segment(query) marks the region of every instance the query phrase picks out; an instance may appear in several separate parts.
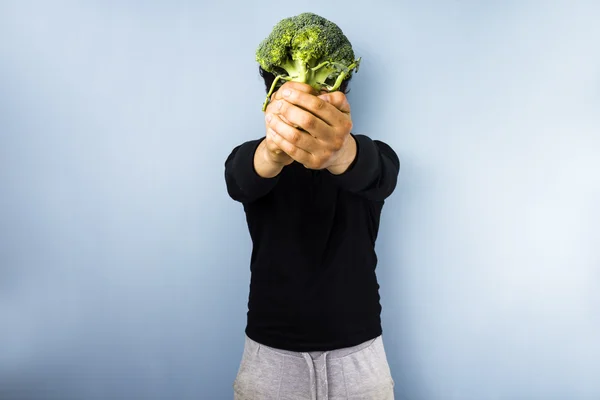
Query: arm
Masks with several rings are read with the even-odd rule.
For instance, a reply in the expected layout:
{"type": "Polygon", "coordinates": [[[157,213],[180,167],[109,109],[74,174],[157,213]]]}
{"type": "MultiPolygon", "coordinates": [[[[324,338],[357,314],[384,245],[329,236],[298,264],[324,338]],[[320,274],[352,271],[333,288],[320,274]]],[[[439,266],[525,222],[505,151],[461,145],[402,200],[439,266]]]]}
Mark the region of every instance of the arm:
{"type": "Polygon", "coordinates": [[[249,141],[234,148],[228,157],[225,163],[225,179],[228,193],[233,200],[243,203],[248,203],[254,201],[270,192],[278,181],[279,173],[284,166],[275,167],[273,163],[269,163],[264,157],[264,151],[259,150],[264,148],[265,138],[249,141]]]}
{"type": "Polygon", "coordinates": [[[335,183],[345,190],[365,196],[371,200],[382,201],[392,193],[396,185],[400,165],[398,157],[390,146],[380,141],[375,141],[364,135],[351,135],[352,123],[349,104],[344,94],[340,92],[327,93],[316,96],[298,90],[300,84],[288,82],[275,94],[273,116],[269,126],[277,133],[273,137],[275,143],[295,160],[311,169],[327,170],[335,183]]]}
{"type": "Polygon", "coordinates": [[[381,141],[371,139],[366,135],[352,135],[356,143],[356,151],[355,156],[347,168],[341,174],[336,174],[330,168],[331,177],[332,181],[341,188],[350,192],[364,196],[370,200],[379,201],[383,201],[392,194],[396,186],[400,167],[400,162],[398,157],[394,150],[388,145],[381,141]]]}
{"type": "Polygon", "coordinates": [[[270,116],[275,110],[271,103],[267,108],[265,138],[246,142],[234,148],[225,163],[225,178],[228,192],[231,198],[242,203],[250,203],[262,197],[271,191],[276,184],[280,173],[285,166],[291,164],[294,160],[279,147],[272,138],[276,134],[269,126],[270,116]]]}

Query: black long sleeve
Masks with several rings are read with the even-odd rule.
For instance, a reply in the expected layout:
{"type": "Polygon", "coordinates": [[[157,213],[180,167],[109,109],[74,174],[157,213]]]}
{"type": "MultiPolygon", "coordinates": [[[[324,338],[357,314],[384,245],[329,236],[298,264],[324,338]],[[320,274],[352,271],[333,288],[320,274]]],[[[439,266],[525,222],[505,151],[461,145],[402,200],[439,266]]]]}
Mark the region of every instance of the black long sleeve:
{"type": "Polygon", "coordinates": [[[364,196],[375,201],[383,201],[393,192],[396,186],[400,165],[399,159],[397,155],[391,147],[382,141],[374,140],[365,135],[353,135],[357,144],[357,154],[354,161],[347,171],[340,175],[335,175],[331,174],[332,182],[336,184],[345,190],[364,196]]]}
{"type": "Polygon", "coordinates": [[[264,138],[255,140],[248,141],[234,148],[228,157],[225,163],[225,178],[228,192],[231,198],[242,203],[249,203],[267,194],[276,184],[280,175],[272,178],[264,178],[258,175],[254,167],[254,156],[257,148],[264,138]]]}
{"type": "MultiPolygon", "coordinates": [[[[393,193],[396,186],[400,165],[399,158],[392,148],[384,142],[372,139],[365,135],[353,135],[357,145],[357,154],[353,163],[343,174],[337,175],[329,174],[332,182],[345,190],[358,194],[375,201],[382,201],[393,193]]],[[[273,178],[264,178],[258,175],[254,168],[254,156],[256,149],[264,138],[246,142],[234,148],[225,162],[225,175],[228,192],[231,198],[242,203],[249,203],[267,194],[277,183],[280,175],[273,178]]]]}
{"type": "Polygon", "coordinates": [[[377,264],[375,248],[384,201],[395,189],[399,168],[399,159],[387,144],[356,134],[357,154],[351,166],[343,174],[334,175],[326,171],[311,170],[296,162],[284,167],[278,176],[266,179],[259,176],[254,169],[253,157],[260,140],[247,142],[235,148],[225,162],[225,176],[230,197],[243,204],[253,248],[250,261],[251,278],[248,306],[246,334],[252,339],[267,346],[295,351],[322,351],[352,346],[376,337],[382,333],[379,288],[375,271],[377,264]]]}

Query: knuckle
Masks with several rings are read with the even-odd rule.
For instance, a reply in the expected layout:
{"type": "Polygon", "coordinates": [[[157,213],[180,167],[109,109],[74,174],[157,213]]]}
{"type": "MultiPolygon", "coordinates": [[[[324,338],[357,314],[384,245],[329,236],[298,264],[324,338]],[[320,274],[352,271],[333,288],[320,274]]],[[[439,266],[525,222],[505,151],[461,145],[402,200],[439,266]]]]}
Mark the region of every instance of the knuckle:
{"type": "Polygon", "coordinates": [[[301,138],[300,133],[298,130],[295,130],[292,134],[290,138],[290,140],[292,143],[296,143],[299,142],[300,138],[301,138]]]}
{"type": "Polygon", "coordinates": [[[353,127],[353,123],[351,119],[347,119],[344,125],[344,127],[347,131],[351,131],[353,127]]]}
{"type": "Polygon", "coordinates": [[[335,150],[338,150],[342,148],[344,143],[344,139],[340,137],[337,137],[334,144],[335,146],[335,150]]]}
{"type": "Polygon", "coordinates": [[[323,155],[318,155],[320,156],[313,156],[311,159],[311,164],[314,170],[315,169],[321,169],[324,164],[326,160],[323,157],[323,155]]]}
{"type": "Polygon", "coordinates": [[[311,129],[315,127],[316,123],[316,121],[314,117],[309,114],[306,114],[306,115],[302,117],[302,126],[308,129],[311,129]]]}
{"type": "Polygon", "coordinates": [[[325,101],[319,98],[316,98],[315,102],[314,100],[313,108],[316,110],[321,110],[325,107],[326,103],[325,101]]]}

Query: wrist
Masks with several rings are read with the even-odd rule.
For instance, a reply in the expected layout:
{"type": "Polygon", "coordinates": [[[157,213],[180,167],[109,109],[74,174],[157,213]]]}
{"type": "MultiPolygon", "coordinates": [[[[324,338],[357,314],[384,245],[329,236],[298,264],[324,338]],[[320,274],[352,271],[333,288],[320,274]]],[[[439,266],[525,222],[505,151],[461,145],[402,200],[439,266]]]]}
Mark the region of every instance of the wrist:
{"type": "Polygon", "coordinates": [[[357,145],[356,141],[352,135],[350,134],[344,145],[340,151],[339,156],[335,162],[329,167],[327,169],[329,172],[335,175],[340,175],[347,171],[347,170],[354,161],[357,155],[357,145]]]}

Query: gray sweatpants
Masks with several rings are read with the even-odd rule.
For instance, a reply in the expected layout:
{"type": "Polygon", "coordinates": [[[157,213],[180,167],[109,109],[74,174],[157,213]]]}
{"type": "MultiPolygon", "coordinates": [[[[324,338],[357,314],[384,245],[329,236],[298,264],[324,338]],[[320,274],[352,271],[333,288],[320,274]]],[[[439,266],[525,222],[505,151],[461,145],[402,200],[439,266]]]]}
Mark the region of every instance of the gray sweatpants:
{"type": "Polygon", "coordinates": [[[246,336],[244,350],[238,373],[233,385],[234,391],[234,400],[394,400],[393,382],[381,336],[356,346],[325,352],[300,353],[277,349],[260,344],[246,336]]]}

